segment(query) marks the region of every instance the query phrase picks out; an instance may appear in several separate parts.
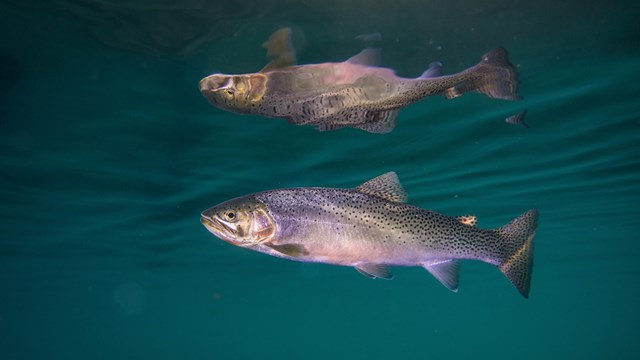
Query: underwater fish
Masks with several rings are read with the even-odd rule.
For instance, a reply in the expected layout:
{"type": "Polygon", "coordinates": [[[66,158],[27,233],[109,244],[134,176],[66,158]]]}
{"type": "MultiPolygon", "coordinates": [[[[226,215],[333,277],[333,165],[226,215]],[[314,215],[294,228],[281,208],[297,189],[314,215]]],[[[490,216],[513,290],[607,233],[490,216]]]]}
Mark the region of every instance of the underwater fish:
{"type": "Polygon", "coordinates": [[[480,260],[497,266],[524,297],[528,297],[533,263],[533,239],[537,226],[537,210],[530,210],[502,227],[490,230],[477,228],[475,216],[452,217],[406,204],[407,195],[393,171],[368,181],[358,187],[350,189],[318,188],[293,188],[260,192],[227,201],[202,212],[201,223],[216,237],[235,245],[282,258],[306,262],[315,262],[355,267],[362,274],[371,278],[392,279],[389,266],[422,266],[450,290],[457,291],[459,260],[466,259],[480,260]]]}
{"type": "Polygon", "coordinates": [[[527,115],[527,110],[524,110],[517,113],[506,118],[504,122],[515,125],[518,125],[524,128],[530,128],[530,125],[525,122],[524,120],[526,113],[527,115]]]}
{"type": "Polygon", "coordinates": [[[519,100],[517,72],[509,61],[507,51],[503,48],[498,47],[485,54],[477,65],[452,75],[440,76],[441,64],[434,61],[421,76],[416,79],[397,77],[392,69],[377,67],[379,55],[377,50],[368,48],[344,62],[302,65],[296,66],[296,55],[291,42],[291,29],[285,28],[277,31],[263,44],[271,61],[261,72],[237,75],[214,74],[201,79],[199,86],[201,92],[212,105],[224,110],[244,114],[261,115],[274,118],[283,118],[296,125],[314,125],[321,131],[333,130],[348,127],[356,128],[375,133],[388,133],[395,127],[396,118],[400,109],[427,96],[442,95],[448,98],[454,98],[471,91],[482,93],[489,97],[510,100],[519,100]]]}

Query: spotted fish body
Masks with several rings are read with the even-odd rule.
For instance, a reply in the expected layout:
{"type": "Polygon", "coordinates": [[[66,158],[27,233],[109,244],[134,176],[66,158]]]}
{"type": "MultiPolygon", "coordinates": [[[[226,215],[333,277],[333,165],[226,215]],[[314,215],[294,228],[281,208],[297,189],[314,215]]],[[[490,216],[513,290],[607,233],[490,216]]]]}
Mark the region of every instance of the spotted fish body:
{"type": "Polygon", "coordinates": [[[448,288],[454,291],[458,289],[458,261],[464,259],[480,260],[498,266],[524,297],[528,297],[533,259],[533,238],[537,224],[537,211],[531,210],[501,228],[488,230],[475,227],[475,216],[452,217],[405,204],[406,195],[394,173],[388,173],[352,189],[300,188],[266,191],[231,200],[203,212],[201,220],[205,227],[215,235],[228,242],[272,255],[298,261],[326,263],[354,267],[364,275],[374,278],[392,278],[388,266],[423,266],[448,288]]]}
{"type": "Polygon", "coordinates": [[[322,131],[353,127],[376,133],[386,133],[393,129],[400,109],[427,96],[442,95],[448,98],[454,98],[471,91],[482,93],[490,97],[511,100],[519,100],[517,72],[510,63],[505,49],[497,48],[482,56],[480,63],[457,74],[439,77],[441,63],[434,62],[420,77],[414,79],[397,77],[392,70],[376,66],[378,57],[377,50],[367,49],[344,62],[294,66],[295,54],[290,45],[290,29],[280,29],[265,44],[274,60],[259,73],[236,75],[213,74],[201,80],[199,89],[212,105],[228,111],[285,119],[297,125],[313,125],[322,131]]]}

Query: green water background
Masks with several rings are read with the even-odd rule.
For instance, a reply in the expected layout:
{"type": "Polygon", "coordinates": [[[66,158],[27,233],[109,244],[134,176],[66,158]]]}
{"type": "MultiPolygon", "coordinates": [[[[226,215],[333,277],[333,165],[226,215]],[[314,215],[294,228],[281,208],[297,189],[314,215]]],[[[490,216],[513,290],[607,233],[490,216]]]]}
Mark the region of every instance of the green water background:
{"type": "Polygon", "coordinates": [[[469,359],[640,358],[638,224],[640,201],[640,30],[637,1],[488,1],[435,2],[308,1],[269,2],[57,0],[45,1],[6,0],[0,8],[0,359],[295,359],[359,358],[469,359]],[[351,187],[389,170],[397,172],[414,205],[452,215],[475,214],[482,228],[498,227],[531,207],[540,211],[531,297],[526,301],[493,266],[477,262],[463,262],[459,293],[450,293],[422,268],[394,268],[394,281],[370,281],[349,268],[285,261],[231,246],[211,236],[199,223],[199,211],[230,198],[266,189],[300,186],[351,187]],[[322,133],[278,120],[225,113],[208,105],[196,89],[199,79],[212,72],[241,73],[256,71],[266,64],[261,42],[280,26],[292,26],[300,64],[345,60],[365,46],[356,35],[381,32],[382,63],[404,76],[418,76],[434,59],[444,63],[444,73],[454,73],[476,63],[484,52],[498,45],[506,47],[520,74],[522,102],[506,102],[472,94],[451,100],[431,97],[402,110],[394,132],[382,136],[353,129],[322,133]],[[530,130],[504,123],[504,118],[525,108],[530,130]]]}

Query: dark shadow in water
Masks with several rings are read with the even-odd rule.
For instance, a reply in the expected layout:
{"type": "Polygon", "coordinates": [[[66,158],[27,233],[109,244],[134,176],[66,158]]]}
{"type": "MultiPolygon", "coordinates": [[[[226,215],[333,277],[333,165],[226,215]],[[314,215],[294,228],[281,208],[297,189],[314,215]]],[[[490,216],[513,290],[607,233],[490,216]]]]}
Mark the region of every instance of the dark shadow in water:
{"type": "Polygon", "coordinates": [[[189,0],[127,1],[101,0],[58,0],[25,2],[17,0],[9,0],[13,7],[71,13],[74,19],[79,19],[97,41],[111,47],[156,56],[188,56],[196,52],[203,45],[213,40],[226,37],[246,18],[259,18],[271,5],[257,1],[211,1],[189,0]]]}
{"type": "Polygon", "coordinates": [[[22,74],[22,67],[16,58],[0,50],[0,119],[2,119],[6,99],[11,90],[17,83],[22,74]]]}

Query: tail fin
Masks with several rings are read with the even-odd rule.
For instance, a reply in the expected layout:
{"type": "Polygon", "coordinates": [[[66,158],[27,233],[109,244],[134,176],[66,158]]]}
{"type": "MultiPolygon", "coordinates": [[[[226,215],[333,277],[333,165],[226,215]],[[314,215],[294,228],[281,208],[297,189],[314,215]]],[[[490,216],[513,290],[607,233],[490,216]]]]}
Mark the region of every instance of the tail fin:
{"type": "Polygon", "coordinates": [[[483,55],[479,64],[465,71],[466,75],[471,75],[468,80],[461,83],[448,89],[444,93],[445,97],[450,98],[458,97],[466,92],[475,91],[482,93],[492,98],[496,98],[508,100],[519,100],[523,98],[517,94],[519,85],[518,77],[516,69],[509,61],[506,49],[498,47],[483,55]]]}
{"type": "Polygon", "coordinates": [[[533,256],[534,244],[533,240],[537,226],[538,213],[536,209],[528,211],[507,224],[494,231],[506,242],[512,246],[504,246],[513,250],[498,266],[501,271],[511,282],[525,298],[528,298],[530,287],[531,277],[533,265],[533,256]]]}

